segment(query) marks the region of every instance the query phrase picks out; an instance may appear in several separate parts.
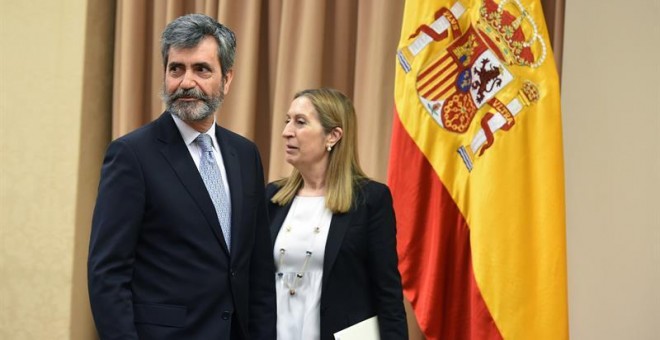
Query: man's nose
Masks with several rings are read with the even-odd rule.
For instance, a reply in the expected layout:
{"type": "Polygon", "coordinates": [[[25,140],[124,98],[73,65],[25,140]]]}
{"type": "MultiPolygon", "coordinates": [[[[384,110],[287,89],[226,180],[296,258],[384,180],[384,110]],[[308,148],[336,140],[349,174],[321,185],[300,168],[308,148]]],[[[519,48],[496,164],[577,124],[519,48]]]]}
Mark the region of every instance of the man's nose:
{"type": "Polygon", "coordinates": [[[180,85],[181,88],[186,89],[190,89],[196,87],[196,81],[194,80],[194,76],[193,72],[189,71],[186,71],[183,76],[180,85]]]}

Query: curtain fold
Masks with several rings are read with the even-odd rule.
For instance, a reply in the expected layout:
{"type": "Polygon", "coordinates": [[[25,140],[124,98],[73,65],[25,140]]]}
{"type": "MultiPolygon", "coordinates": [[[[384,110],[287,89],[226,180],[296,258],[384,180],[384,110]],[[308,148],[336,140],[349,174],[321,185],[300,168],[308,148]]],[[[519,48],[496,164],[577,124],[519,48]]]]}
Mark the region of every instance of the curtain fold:
{"type": "Polygon", "coordinates": [[[391,127],[394,59],[403,1],[347,0],[286,1],[246,0],[241,2],[216,0],[174,1],[124,1],[118,2],[116,24],[115,74],[113,88],[113,137],[118,137],[156,118],[164,109],[160,96],[162,90],[163,68],[159,47],[160,34],[168,22],[181,15],[189,13],[203,13],[214,17],[235,31],[237,38],[237,52],[234,81],[218,116],[219,124],[254,140],[261,151],[268,179],[273,180],[287,175],[292,168],[283,161],[284,156],[281,132],[285,113],[295,93],[306,88],[323,87],[335,87],[353,98],[357,110],[359,125],[359,151],[365,171],[377,180],[385,181],[390,131],[391,127]]]}
{"type": "Polygon", "coordinates": [[[389,150],[393,109],[394,78],[395,53],[399,37],[403,10],[403,1],[397,2],[389,2],[385,7],[381,1],[360,1],[357,31],[357,46],[355,58],[355,73],[353,81],[355,104],[359,117],[359,131],[358,138],[360,157],[364,170],[370,175],[383,181],[387,175],[387,162],[389,155],[389,150]]]}

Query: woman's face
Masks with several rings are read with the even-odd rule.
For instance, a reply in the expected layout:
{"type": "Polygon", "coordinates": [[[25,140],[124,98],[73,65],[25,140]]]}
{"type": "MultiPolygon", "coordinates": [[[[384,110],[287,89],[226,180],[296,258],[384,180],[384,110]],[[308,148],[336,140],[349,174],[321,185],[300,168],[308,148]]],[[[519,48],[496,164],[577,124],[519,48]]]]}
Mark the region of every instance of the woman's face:
{"type": "Polygon", "coordinates": [[[325,133],[314,107],[309,99],[304,96],[301,96],[293,100],[286,116],[285,124],[282,135],[285,140],[285,160],[299,170],[311,169],[320,166],[325,169],[329,157],[326,148],[331,135],[325,133]]]}

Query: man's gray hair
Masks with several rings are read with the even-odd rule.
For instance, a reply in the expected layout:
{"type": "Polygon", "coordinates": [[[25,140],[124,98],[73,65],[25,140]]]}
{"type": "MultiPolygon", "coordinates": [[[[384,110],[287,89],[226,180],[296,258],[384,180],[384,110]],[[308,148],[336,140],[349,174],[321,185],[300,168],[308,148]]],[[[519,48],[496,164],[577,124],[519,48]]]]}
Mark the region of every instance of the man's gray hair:
{"type": "Polygon", "coordinates": [[[167,67],[169,52],[171,47],[178,48],[191,48],[197,46],[202,39],[207,36],[212,36],[216,41],[218,45],[218,55],[222,70],[223,77],[226,77],[228,71],[232,69],[234,62],[236,46],[236,41],[234,32],[214,19],[208,16],[200,14],[190,14],[180,17],[169,23],[163,32],[161,38],[161,50],[164,66],[167,67]]]}

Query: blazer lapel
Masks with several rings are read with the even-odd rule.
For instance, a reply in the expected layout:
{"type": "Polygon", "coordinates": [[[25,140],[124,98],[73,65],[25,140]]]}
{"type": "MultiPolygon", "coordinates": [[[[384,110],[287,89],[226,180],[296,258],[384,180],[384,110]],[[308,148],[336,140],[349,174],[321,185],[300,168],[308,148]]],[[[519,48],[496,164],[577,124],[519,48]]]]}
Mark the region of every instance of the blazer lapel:
{"type": "MultiPolygon", "coordinates": [[[[355,211],[350,211],[349,213],[333,214],[328,233],[328,237],[326,243],[324,257],[322,283],[322,291],[324,290],[340,249],[347,230],[350,224],[352,215],[355,211]]],[[[270,221],[271,231],[271,238],[273,246],[277,238],[278,234],[289,211],[292,205],[291,201],[285,206],[278,206],[273,203],[269,202],[269,211],[271,222],[270,221]]],[[[273,197],[268,197],[269,200],[273,197]]]]}
{"type": "Polygon", "coordinates": [[[180,180],[184,186],[199,206],[213,233],[226,253],[229,254],[226,244],[223,237],[220,232],[220,227],[217,215],[211,199],[186,145],[183,141],[172,117],[166,111],[157,121],[159,128],[159,134],[158,139],[164,144],[160,151],[172,167],[180,180]]]}
{"type": "Polygon", "coordinates": [[[351,216],[351,212],[347,213],[333,214],[326,244],[324,258],[322,282],[322,291],[324,290],[330,273],[332,269],[342,244],[346,232],[350,224],[351,216]]]}
{"type": "MultiPolygon", "coordinates": [[[[282,206],[275,206],[277,207],[269,212],[271,212],[270,216],[271,222],[270,224],[271,228],[270,227],[272,246],[274,247],[275,242],[279,232],[288,213],[292,205],[292,201],[287,204],[288,205],[282,206]]],[[[269,201],[268,204],[275,205],[269,201]]]]}

